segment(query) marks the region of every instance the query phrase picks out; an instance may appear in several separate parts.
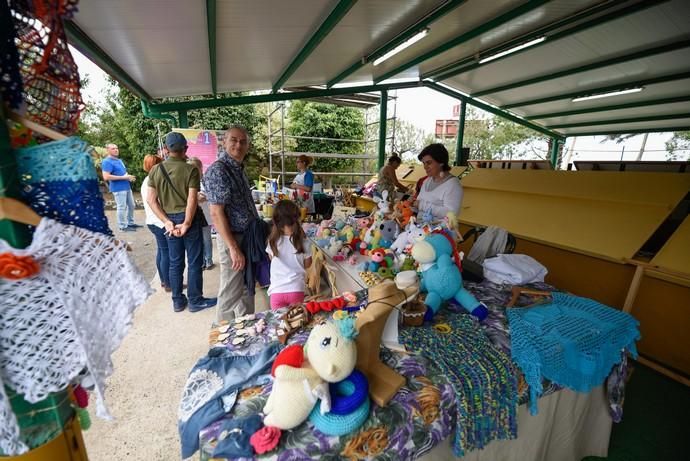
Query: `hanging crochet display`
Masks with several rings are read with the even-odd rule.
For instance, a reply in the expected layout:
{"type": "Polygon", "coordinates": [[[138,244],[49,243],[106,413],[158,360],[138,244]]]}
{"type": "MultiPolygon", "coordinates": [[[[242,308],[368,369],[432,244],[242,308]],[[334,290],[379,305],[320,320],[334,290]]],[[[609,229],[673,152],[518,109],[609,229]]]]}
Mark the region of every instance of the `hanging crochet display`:
{"type": "Polygon", "coordinates": [[[537,401],[542,391],[542,377],[579,392],[588,392],[593,388],[602,384],[614,365],[620,362],[622,352],[626,351],[636,357],[637,353],[635,343],[640,337],[638,321],[629,314],[609,307],[590,299],[554,292],[551,303],[530,308],[506,309],[511,332],[512,357],[523,372],[530,389],[530,413],[537,414],[537,401]]]}
{"type": "Polygon", "coordinates": [[[19,258],[31,257],[40,270],[36,273],[27,271],[28,277],[3,279],[0,285],[0,299],[4,300],[0,314],[0,393],[0,449],[7,454],[20,454],[28,448],[19,440],[17,422],[3,389],[5,385],[33,404],[52,393],[63,389],[85,370],[89,372],[85,379],[93,384],[97,400],[97,415],[108,419],[109,415],[103,401],[105,380],[113,371],[111,355],[119,346],[130,326],[134,310],[152,293],[151,288],[129,257],[124,243],[97,233],[43,218],[36,229],[31,246],[19,251],[0,239],[0,254],[9,254],[19,258]]]}
{"type": "MultiPolygon", "coordinates": [[[[63,21],[71,18],[76,13],[78,0],[10,0],[11,16],[16,34],[16,49],[19,55],[18,67],[23,81],[23,99],[26,103],[26,117],[35,122],[65,134],[72,134],[77,131],[77,121],[84,106],[80,93],[80,84],[78,70],[68,47],[63,21]]],[[[16,82],[16,75],[13,71],[15,58],[10,54],[2,57],[2,77],[6,74],[11,77],[8,95],[13,107],[17,108],[16,92],[21,90],[21,82],[16,82]]],[[[12,30],[5,31],[3,26],[3,40],[7,40],[4,35],[11,34],[12,30]]]]}
{"type": "Polygon", "coordinates": [[[87,143],[76,137],[60,140],[17,150],[16,158],[23,198],[39,215],[53,219],[65,224],[70,224],[96,232],[112,235],[104,210],[103,198],[99,187],[98,178],[87,143]]]}

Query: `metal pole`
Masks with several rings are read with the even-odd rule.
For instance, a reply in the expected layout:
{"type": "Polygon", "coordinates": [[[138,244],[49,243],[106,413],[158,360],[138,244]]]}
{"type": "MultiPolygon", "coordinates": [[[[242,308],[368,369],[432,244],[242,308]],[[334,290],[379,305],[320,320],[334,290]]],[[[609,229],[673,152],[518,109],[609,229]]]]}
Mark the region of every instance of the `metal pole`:
{"type": "Polygon", "coordinates": [[[387,122],[387,104],[388,94],[387,90],[383,90],[382,89],[380,99],[379,133],[378,156],[378,169],[382,168],[385,162],[386,151],[385,150],[386,146],[387,122]]]}
{"type": "Polygon", "coordinates": [[[556,169],[557,167],[558,155],[560,142],[561,142],[559,139],[554,137],[555,138],[551,138],[552,140],[551,150],[550,155],[550,164],[551,162],[553,168],[556,169]]]}
{"type": "MultiPolygon", "coordinates": [[[[5,197],[20,198],[20,193],[19,174],[17,170],[17,165],[15,155],[10,146],[10,140],[5,117],[0,110],[0,196],[5,197]]],[[[7,219],[0,219],[0,238],[4,239],[12,246],[16,248],[24,248],[30,244],[31,240],[31,234],[27,226],[7,219]]]]}
{"type": "Polygon", "coordinates": [[[456,150],[455,165],[458,166],[461,164],[461,157],[462,149],[464,141],[464,133],[466,117],[466,109],[467,105],[464,101],[460,101],[460,110],[458,128],[456,140],[456,150]]]}
{"type": "Polygon", "coordinates": [[[280,185],[281,183],[281,189],[285,187],[285,103],[284,101],[280,103],[281,105],[281,180],[280,185]]]}
{"type": "Polygon", "coordinates": [[[273,174],[273,164],[272,160],[273,156],[272,141],[273,133],[272,128],[272,122],[271,122],[273,114],[272,107],[272,103],[268,103],[268,119],[267,123],[268,127],[268,143],[269,165],[269,176],[272,180],[273,174]]]}
{"type": "Polygon", "coordinates": [[[185,128],[185,129],[189,127],[188,116],[187,111],[185,110],[179,110],[178,113],[180,128],[185,128]]]}

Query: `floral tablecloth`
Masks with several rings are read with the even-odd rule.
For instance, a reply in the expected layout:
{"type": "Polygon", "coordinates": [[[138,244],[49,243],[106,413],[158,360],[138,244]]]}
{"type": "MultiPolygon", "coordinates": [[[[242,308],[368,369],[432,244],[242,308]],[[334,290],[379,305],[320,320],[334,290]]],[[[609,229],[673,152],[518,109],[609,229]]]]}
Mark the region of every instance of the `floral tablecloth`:
{"type": "MultiPolygon", "coordinates": [[[[308,421],[292,431],[284,432],[278,449],[255,458],[263,460],[340,460],[344,459],[411,460],[418,458],[455,432],[457,417],[457,395],[452,384],[437,365],[423,354],[400,353],[381,348],[382,359],[407,379],[406,384],[384,408],[373,404],[369,419],[359,431],[340,437],[328,436],[321,433],[308,421]]],[[[487,304],[490,312],[488,318],[476,327],[483,329],[495,348],[510,356],[510,337],[504,307],[511,295],[510,288],[486,282],[480,284],[466,283],[466,287],[480,300],[487,304]]],[[[242,391],[229,417],[237,417],[260,413],[270,393],[271,384],[263,387],[248,388],[242,391]]],[[[264,318],[269,326],[265,335],[252,337],[239,346],[229,344],[225,346],[239,354],[254,354],[276,339],[273,326],[284,311],[258,313],[256,318],[264,318]]],[[[201,461],[211,460],[222,423],[221,419],[200,431],[201,461]]],[[[518,383],[517,404],[525,403],[529,397],[528,388],[516,367],[518,383]]],[[[456,315],[467,315],[462,308],[451,305],[442,313],[446,317],[456,315]]],[[[289,343],[304,344],[309,330],[304,330],[290,338],[289,343]]],[[[560,389],[552,383],[545,382],[543,396],[560,389]]],[[[538,284],[531,287],[538,289],[552,289],[548,285],[538,284]]]]}

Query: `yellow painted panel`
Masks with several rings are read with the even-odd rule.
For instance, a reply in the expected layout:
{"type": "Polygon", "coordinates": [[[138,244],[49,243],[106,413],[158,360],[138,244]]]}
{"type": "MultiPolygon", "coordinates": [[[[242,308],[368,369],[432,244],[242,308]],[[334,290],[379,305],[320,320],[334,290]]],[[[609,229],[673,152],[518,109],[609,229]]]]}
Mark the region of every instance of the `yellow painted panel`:
{"type": "Polygon", "coordinates": [[[582,171],[504,170],[476,169],[462,180],[465,193],[460,221],[474,225],[496,225],[504,228],[517,236],[578,252],[619,261],[626,258],[632,258],[690,189],[690,174],[582,171]]]}
{"type": "Polygon", "coordinates": [[[662,248],[651,261],[652,265],[657,266],[690,275],[690,216],[687,216],[681,225],[671,236],[662,248]]]}
{"type": "Polygon", "coordinates": [[[640,321],[641,339],[638,344],[639,352],[648,356],[664,365],[680,371],[690,377],[690,309],[690,287],[668,282],[657,278],[645,275],[642,280],[631,314],[640,321]]]}

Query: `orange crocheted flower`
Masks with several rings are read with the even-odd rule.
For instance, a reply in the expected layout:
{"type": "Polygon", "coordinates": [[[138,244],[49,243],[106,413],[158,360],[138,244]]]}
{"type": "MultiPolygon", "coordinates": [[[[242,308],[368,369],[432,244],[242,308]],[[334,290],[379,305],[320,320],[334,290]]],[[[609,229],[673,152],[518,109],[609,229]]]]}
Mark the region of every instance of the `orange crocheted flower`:
{"type": "Polygon", "coordinates": [[[17,280],[34,275],[40,271],[40,267],[36,261],[30,256],[18,256],[11,253],[0,254],[0,277],[13,280],[17,280]]]}

